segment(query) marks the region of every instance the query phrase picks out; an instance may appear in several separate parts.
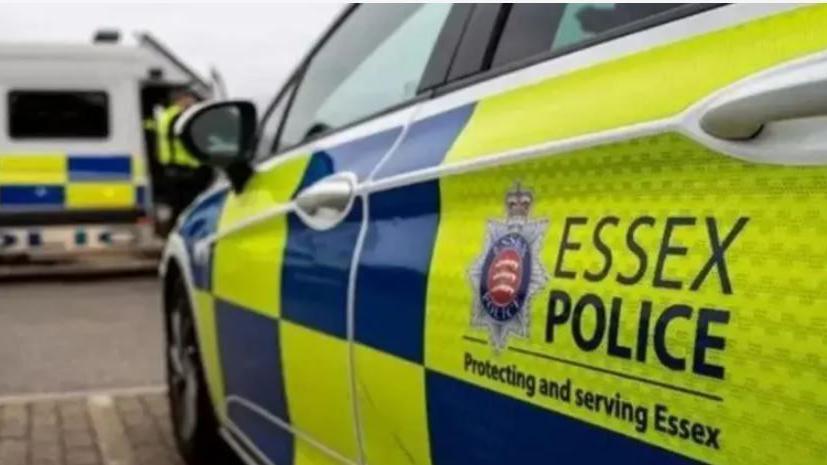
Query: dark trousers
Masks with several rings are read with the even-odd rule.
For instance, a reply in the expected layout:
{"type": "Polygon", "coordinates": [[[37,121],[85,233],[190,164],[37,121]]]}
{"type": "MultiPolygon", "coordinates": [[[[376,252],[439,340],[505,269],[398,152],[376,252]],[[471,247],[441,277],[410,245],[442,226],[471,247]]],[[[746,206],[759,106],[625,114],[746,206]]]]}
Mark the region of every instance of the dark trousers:
{"type": "Polygon", "coordinates": [[[182,211],[202,192],[210,185],[213,179],[213,172],[211,168],[204,166],[196,168],[192,168],[181,166],[169,166],[164,170],[169,183],[169,190],[168,201],[173,213],[172,224],[173,224],[182,211]]]}

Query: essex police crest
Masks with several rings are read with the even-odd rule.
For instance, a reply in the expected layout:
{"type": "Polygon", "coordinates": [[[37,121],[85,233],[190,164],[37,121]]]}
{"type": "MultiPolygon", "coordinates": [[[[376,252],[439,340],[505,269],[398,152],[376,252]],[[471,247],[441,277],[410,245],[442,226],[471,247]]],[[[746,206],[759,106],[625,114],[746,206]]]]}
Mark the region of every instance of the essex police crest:
{"type": "Polygon", "coordinates": [[[511,333],[519,337],[528,337],[530,322],[530,303],[532,296],[543,287],[548,279],[540,258],[541,243],[548,224],[547,219],[529,219],[533,198],[532,191],[522,188],[518,182],[505,196],[506,220],[488,220],[484,249],[469,271],[474,297],[471,325],[475,327],[488,327],[491,343],[497,353],[504,348],[511,333]]]}

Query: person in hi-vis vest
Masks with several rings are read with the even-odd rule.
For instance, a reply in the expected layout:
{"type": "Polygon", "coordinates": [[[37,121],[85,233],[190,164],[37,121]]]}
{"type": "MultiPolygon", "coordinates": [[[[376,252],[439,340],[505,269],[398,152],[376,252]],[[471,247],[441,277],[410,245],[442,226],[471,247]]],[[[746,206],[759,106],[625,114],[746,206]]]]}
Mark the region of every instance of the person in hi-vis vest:
{"type": "Polygon", "coordinates": [[[197,102],[197,96],[188,89],[179,89],[172,94],[171,104],[156,114],[157,153],[159,162],[163,169],[164,176],[168,181],[170,187],[167,201],[172,210],[169,225],[173,224],[178,215],[191,203],[194,198],[209,186],[213,177],[212,169],[202,164],[186,150],[180,139],[175,136],[173,128],[182,112],[197,102]]]}

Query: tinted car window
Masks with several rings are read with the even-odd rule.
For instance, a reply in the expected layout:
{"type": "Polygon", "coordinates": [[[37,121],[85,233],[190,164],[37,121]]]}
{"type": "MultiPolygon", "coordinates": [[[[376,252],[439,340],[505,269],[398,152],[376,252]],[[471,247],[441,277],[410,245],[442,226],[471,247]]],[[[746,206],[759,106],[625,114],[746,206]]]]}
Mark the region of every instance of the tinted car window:
{"type": "Polygon", "coordinates": [[[255,160],[265,159],[279,150],[280,146],[278,138],[278,133],[282,125],[295,85],[291,82],[278,97],[278,100],[271,105],[268,112],[263,119],[261,127],[259,131],[259,139],[255,154],[255,160]]]}
{"type": "Polygon", "coordinates": [[[496,67],[544,53],[569,49],[590,40],[594,40],[619,28],[682,6],[684,4],[638,4],[616,3],[585,3],[581,4],[518,4],[512,5],[491,65],[496,67]]]}
{"type": "Polygon", "coordinates": [[[33,138],[106,138],[109,133],[109,114],[107,93],[99,91],[45,91],[15,90],[8,93],[8,108],[9,134],[12,139],[33,138]]]}
{"type": "Polygon", "coordinates": [[[451,8],[449,4],[368,4],[356,8],[333,33],[310,60],[296,94],[281,136],[281,146],[297,144],[315,135],[343,126],[400,104],[414,97],[436,41],[451,8]]]}

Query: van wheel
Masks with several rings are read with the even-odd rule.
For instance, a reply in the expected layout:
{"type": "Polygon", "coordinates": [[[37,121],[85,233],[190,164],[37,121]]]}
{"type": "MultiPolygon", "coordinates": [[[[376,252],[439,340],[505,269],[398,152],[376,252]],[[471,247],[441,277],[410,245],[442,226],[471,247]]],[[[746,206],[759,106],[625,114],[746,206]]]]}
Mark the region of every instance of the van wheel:
{"type": "Polygon", "coordinates": [[[184,283],[179,277],[174,283],[166,307],[166,372],[170,414],[175,440],[180,453],[187,465],[227,465],[240,463],[218,433],[219,427],[208,392],[199,353],[192,310],[184,283]]]}

